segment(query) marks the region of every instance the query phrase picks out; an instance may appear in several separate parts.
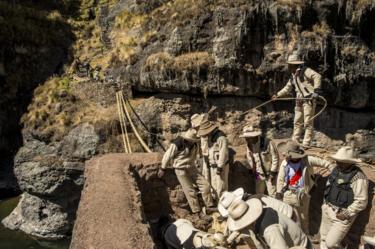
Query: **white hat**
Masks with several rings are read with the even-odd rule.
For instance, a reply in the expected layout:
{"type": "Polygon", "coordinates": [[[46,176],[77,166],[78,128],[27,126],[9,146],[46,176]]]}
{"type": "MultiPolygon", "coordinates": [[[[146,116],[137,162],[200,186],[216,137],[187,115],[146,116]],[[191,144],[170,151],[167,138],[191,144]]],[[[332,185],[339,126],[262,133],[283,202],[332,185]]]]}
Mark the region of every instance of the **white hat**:
{"type": "Polygon", "coordinates": [[[356,158],[356,154],[352,148],[348,146],[346,146],[341,148],[333,155],[329,157],[333,159],[334,160],[339,162],[350,163],[357,163],[361,162],[361,160],[356,158]]]}
{"type": "Polygon", "coordinates": [[[227,217],[228,215],[228,209],[233,202],[234,201],[238,199],[242,199],[242,198],[244,194],[244,190],[243,188],[239,188],[232,192],[224,191],[222,194],[219,200],[218,206],[218,210],[221,216],[223,217],[227,217]]]}
{"type": "Polygon", "coordinates": [[[211,234],[204,232],[199,231],[194,235],[193,242],[194,248],[213,248],[216,246],[216,242],[213,234],[211,234]]]}
{"type": "Polygon", "coordinates": [[[304,64],[304,61],[300,59],[298,55],[296,54],[298,53],[292,53],[292,54],[288,56],[287,63],[287,64],[291,64],[296,65],[304,64]]]}
{"type": "Polygon", "coordinates": [[[375,246],[375,236],[373,237],[366,236],[362,236],[362,238],[364,241],[364,242],[373,246],[375,246]]]}
{"type": "Polygon", "coordinates": [[[195,114],[191,116],[190,121],[191,119],[191,124],[192,128],[198,128],[201,124],[203,120],[208,119],[208,115],[206,114],[195,114]]]}
{"type": "Polygon", "coordinates": [[[181,135],[182,138],[189,141],[193,142],[197,142],[199,141],[199,137],[198,139],[196,132],[197,134],[196,130],[192,129],[189,129],[181,135]]]}
{"type": "Polygon", "coordinates": [[[261,130],[257,127],[251,126],[245,126],[243,129],[243,134],[242,134],[239,136],[244,138],[248,137],[256,137],[261,135],[262,134],[261,130]]]}
{"type": "Polygon", "coordinates": [[[193,233],[194,231],[198,231],[200,230],[196,229],[190,221],[185,219],[178,219],[168,228],[171,229],[175,229],[175,232],[178,239],[180,240],[181,244],[185,243],[190,237],[193,233]]]}
{"type": "Polygon", "coordinates": [[[247,201],[239,200],[235,200],[231,205],[228,210],[228,219],[227,223],[229,231],[238,231],[248,226],[254,222],[259,218],[262,213],[263,209],[262,202],[256,198],[252,198],[247,201]]]}

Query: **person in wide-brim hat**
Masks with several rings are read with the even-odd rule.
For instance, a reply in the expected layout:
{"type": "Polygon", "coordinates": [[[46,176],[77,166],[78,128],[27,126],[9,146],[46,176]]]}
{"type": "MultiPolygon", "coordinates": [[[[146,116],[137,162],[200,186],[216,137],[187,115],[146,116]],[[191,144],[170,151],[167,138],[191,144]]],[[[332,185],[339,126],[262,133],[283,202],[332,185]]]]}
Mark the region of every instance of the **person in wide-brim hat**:
{"type": "Polygon", "coordinates": [[[229,231],[239,231],[247,227],[253,223],[261,216],[263,209],[262,202],[258,199],[254,198],[247,201],[239,200],[235,200],[231,205],[228,210],[228,219],[227,223],[229,231]]]}
{"type": "Polygon", "coordinates": [[[287,158],[294,159],[301,159],[307,156],[304,149],[296,142],[292,140],[289,140],[286,146],[286,152],[285,154],[287,158]]]}
{"type": "Polygon", "coordinates": [[[330,156],[330,158],[338,162],[340,162],[350,164],[355,164],[361,162],[361,160],[356,158],[355,152],[354,151],[351,147],[347,146],[340,148],[335,154],[330,156]]]}
{"type": "Polygon", "coordinates": [[[261,135],[262,134],[261,130],[257,127],[251,126],[245,126],[243,129],[243,133],[238,137],[244,138],[257,137],[261,135]]]}
{"type": "Polygon", "coordinates": [[[300,65],[305,63],[304,61],[300,59],[298,55],[296,53],[292,53],[294,54],[289,55],[287,59],[287,64],[296,65],[300,65]]]}
{"type": "Polygon", "coordinates": [[[223,217],[227,217],[228,215],[228,209],[232,203],[236,200],[241,200],[243,197],[244,193],[244,189],[243,188],[239,188],[232,192],[226,192],[228,191],[223,192],[223,193],[219,200],[218,206],[218,210],[221,216],[223,217]]]}
{"type": "Polygon", "coordinates": [[[196,132],[194,129],[190,129],[186,131],[187,132],[182,133],[181,137],[186,140],[194,143],[197,143],[200,139],[197,137],[196,132]]]}
{"type": "Polygon", "coordinates": [[[202,123],[201,124],[199,128],[198,135],[199,137],[206,136],[212,132],[219,127],[213,122],[209,121],[206,121],[202,123]]]}

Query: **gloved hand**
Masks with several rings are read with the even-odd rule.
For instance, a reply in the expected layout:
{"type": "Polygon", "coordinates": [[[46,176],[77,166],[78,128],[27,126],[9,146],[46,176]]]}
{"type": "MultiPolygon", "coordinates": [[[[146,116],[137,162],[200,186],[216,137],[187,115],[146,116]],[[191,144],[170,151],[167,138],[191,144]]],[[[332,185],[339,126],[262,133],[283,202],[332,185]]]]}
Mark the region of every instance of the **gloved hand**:
{"type": "Polygon", "coordinates": [[[223,170],[221,167],[217,167],[216,172],[217,175],[220,175],[223,170]]]}
{"type": "Polygon", "coordinates": [[[277,99],[278,98],[277,95],[274,95],[270,98],[273,100],[277,99]]]}
{"type": "Polygon", "coordinates": [[[159,169],[158,172],[157,176],[158,174],[158,178],[163,178],[165,174],[165,171],[167,170],[163,169],[159,169]]]}
{"type": "Polygon", "coordinates": [[[281,200],[282,202],[283,198],[283,193],[279,192],[278,191],[275,195],[275,197],[277,200],[281,200]]]}
{"type": "Polygon", "coordinates": [[[314,93],[311,94],[311,98],[313,99],[317,99],[319,96],[319,94],[314,92],[314,93]]]}
{"type": "Polygon", "coordinates": [[[341,212],[339,212],[336,214],[336,218],[343,221],[349,219],[349,218],[345,212],[339,211],[341,212]]]}

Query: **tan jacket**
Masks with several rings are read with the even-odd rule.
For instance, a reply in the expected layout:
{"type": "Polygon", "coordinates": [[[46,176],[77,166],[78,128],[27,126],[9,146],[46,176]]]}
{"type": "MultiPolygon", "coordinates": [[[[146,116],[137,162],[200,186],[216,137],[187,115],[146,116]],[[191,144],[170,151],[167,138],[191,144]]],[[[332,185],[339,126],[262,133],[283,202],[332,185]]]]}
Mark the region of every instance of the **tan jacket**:
{"type": "Polygon", "coordinates": [[[173,168],[180,169],[185,169],[195,165],[195,162],[198,151],[198,147],[196,146],[195,145],[192,149],[184,148],[183,150],[179,151],[177,146],[173,143],[171,143],[169,147],[165,153],[162,160],[161,167],[163,169],[167,168],[169,164],[173,161],[173,168]]]}
{"type": "Polygon", "coordinates": [[[260,151],[260,143],[258,142],[251,147],[247,146],[247,152],[246,154],[247,160],[250,166],[250,168],[253,168],[253,162],[251,154],[252,154],[255,161],[257,174],[258,173],[260,175],[261,179],[264,179],[266,174],[273,172],[277,173],[279,170],[279,155],[276,147],[273,142],[270,142],[268,146],[266,151],[260,151]],[[268,172],[264,172],[263,167],[266,171],[268,172]]]}
{"type": "MultiPolygon", "coordinates": [[[[224,167],[228,162],[229,158],[229,154],[228,143],[227,138],[223,135],[222,135],[215,138],[209,138],[208,143],[209,160],[210,166],[216,166],[220,168],[224,168],[224,167]]],[[[219,133],[216,133],[216,135],[214,134],[215,137],[219,133]]]]}
{"type": "Polygon", "coordinates": [[[302,82],[300,81],[300,77],[298,76],[298,72],[299,68],[296,75],[293,74],[283,89],[282,89],[277,93],[277,97],[283,97],[291,93],[294,87],[297,97],[297,98],[301,98],[306,97],[313,93],[315,89],[316,90],[317,90],[321,88],[321,75],[310,68],[306,68],[305,72],[304,73],[304,79],[306,79],[302,82]]]}
{"type": "MultiPolygon", "coordinates": [[[[311,156],[307,156],[301,160],[304,166],[303,174],[302,177],[304,177],[304,193],[307,194],[309,193],[314,184],[312,177],[314,173],[313,167],[320,167],[332,170],[335,166],[328,161],[317,157],[311,156]]],[[[287,185],[285,181],[285,169],[287,165],[287,160],[284,159],[281,164],[277,179],[277,185],[276,183],[277,192],[282,192],[283,187],[287,185]]]]}

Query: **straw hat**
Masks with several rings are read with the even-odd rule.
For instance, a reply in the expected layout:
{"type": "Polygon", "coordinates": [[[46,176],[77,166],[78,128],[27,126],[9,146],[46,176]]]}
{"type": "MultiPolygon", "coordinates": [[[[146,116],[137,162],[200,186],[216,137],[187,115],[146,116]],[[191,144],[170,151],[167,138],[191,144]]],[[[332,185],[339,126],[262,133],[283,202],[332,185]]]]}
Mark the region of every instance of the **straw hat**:
{"type": "Polygon", "coordinates": [[[218,205],[218,210],[221,216],[223,217],[227,217],[228,215],[228,209],[232,203],[236,200],[241,200],[244,194],[244,190],[243,188],[239,188],[232,192],[229,192],[225,191],[220,198],[218,205]]]}
{"type": "Polygon", "coordinates": [[[262,213],[263,208],[262,203],[259,199],[253,198],[245,202],[245,201],[241,200],[235,200],[231,205],[228,210],[228,219],[227,223],[229,231],[237,231],[242,229],[248,226],[254,222],[259,218],[262,213]]]}
{"type": "Polygon", "coordinates": [[[190,238],[193,233],[194,232],[198,232],[199,230],[194,227],[192,223],[188,220],[184,219],[177,219],[171,226],[170,225],[168,229],[174,229],[172,230],[176,235],[179,240],[180,240],[181,244],[183,244],[190,238]]]}
{"type": "Polygon", "coordinates": [[[219,127],[214,123],[207,120],[202,123],[201,124],[199,128],[198,135],[200,137],[205,136],[209,134],[217,128],[219,127]]]}
{"type": "Polygon", "coordinates": [[[208,115],[204,113],[205,114],[195,114],[191,116],[190,121],[191,119],[191,124],[192,128],[197,128],[201,125],[202,121],[206,120],[208,119],[208,115]]]}
{"type": "Polygon", "coordinates": [[[330,158],[336,161],[346,163],[357,163],[361,162],[361,160],[356,158],[356,154],[352,148],[348,146],[347,146],[340,148],[334,155],[330,156],[330,158]]]}
{"type": "Polygon", "coordinates": [[[239,137],[245,138],[248,137],[257,137],[261,135],[262,134],[261,130],[257,127],[251,126],[246,126],[243,128],[243,132],[239,137]]]}
{"type": "Polygon", "coordinates": [[[294,141],[291,140],[287,142],[286,149],[286,156],[292,159],[300,159],[306,157],[305,151],[303,150],[299,144],[294,141]]]}
{"type": "Polygon", "coordinates": [[[304,64],[304,61],[300,59],[298,55],[296,53],[292,53],[294,54],[289,55],[287,60],[287,64],[291,64],[296,65],[304,64]]]}
{"type": "Polygon", "coordinates": [[[373,246],[375,246],[375,237],[363,236],[362,237],[362,238],[364,242],[373,246]]]}
{"type": "Polygon", "coordinates": [[[182,138],[188,141],[193,142],[194,142],[194,143],[199,141],[199,139],[196,134],[196,131],[193,129],[189,129],[181,135],[182,138]]]}

